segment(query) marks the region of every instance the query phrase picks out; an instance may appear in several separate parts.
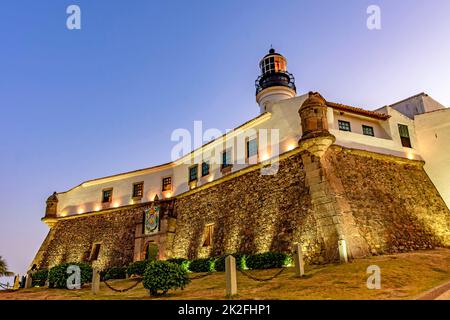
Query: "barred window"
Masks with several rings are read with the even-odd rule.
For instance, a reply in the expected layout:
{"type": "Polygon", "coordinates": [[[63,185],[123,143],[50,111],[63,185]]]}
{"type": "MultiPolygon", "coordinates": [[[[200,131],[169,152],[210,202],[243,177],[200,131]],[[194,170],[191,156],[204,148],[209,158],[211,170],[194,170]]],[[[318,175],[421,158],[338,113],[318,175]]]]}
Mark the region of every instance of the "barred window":
{"type": "Polygon", "coordinates": [[[339,130],[344,131],[352,132],[351,131],[351,127],[350,122],[341,120],[338,120],[338,122],[339,130]]]}
{"type": "Polygon", "coordinates": [[[228,167],[232,165],[231,156],[231,149],[228,149],[222,153],[222,168],[224,168],[228,167]]]}
{"type": "Polygon", "coordinates": [[[98,257],[100,252],[101,244],[99,243],[94,243],[91,248],[90,258],[89,259],[90,261],[94,261],[98,260],[98,257]]]}
{"type": "Polygon", "coordinates": [[[208,161],[207,163],[206,161],[202,163],[202,176],[206,176],[209,175],[210,170],[210,166],[208,161]]]}
{"type": "Polygon", "coordinates": [[[212,245],[213,241],[214,224],[209,224],[204,227],[203,241],[203,247],[208,247],[212,245]]]}
{"type": "Polygon", "coordinates": [[[133,198],[141,198],[143,196],[143,192],[144,184],[143,182],[139,182],[141,183],[137,183],[133,184],[133,198]]]}
{"type": "Polygon", "coordinates": [[[189,168],[189,182],[196,181],[198,178],[198,166],[196,165],[189,168]]]}
{"type": "Polygon", "coordinates": [[[258,154],[258,148],[257,139],[254,139],[247,141],[247,157],[249,158],[253,156],[258,154]]]}
{"type": "Polygon", "coordinates": [[[168,191],[172,190],[172,178],[170,177],[166,177],[162,179],[162,191],[168,191]]]}
{"type": "Polygon", "coordinates": [[[409,132],[408,127],[407,125],[399,124],[398,123],[399,132],[401,140],[401,142],[403,147],[412,148],[409,132]]]}
{"type": "Polygon", "coordinates": [[[362,126],[363,132],[363,134],[369,136],[374,136],[374,131],[373,127],[364,125],[362,126]]]}
{"type": "Polygon", "coordinates": [[[102,191],[102,203],[110,203],[112,200],[112,194],[113,190],[112,188],[110,189],[106,189],[102,191]]]}

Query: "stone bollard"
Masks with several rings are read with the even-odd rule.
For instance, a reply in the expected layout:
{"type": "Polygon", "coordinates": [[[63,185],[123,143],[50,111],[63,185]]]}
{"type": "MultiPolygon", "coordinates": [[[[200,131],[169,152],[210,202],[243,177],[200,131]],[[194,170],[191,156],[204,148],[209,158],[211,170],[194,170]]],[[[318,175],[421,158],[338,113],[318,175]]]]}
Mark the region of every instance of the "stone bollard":
{"type": "Polygon", "coordinates": [[[232,297],[232,296],[237,294],[237,287],[236,266],[236,260],[232,255],[228,255],[225,260],[226,282],[226,296],[230,298],[232,297]]]}
{"type": "Polygon", "coordinates": [[[32,288],[32,277],[31,273],[28,273],[26,277],[25,284],[24,288],[27,289],[32,288]]]}
{"type": "Polygon", "coordinates": [[[100,289],[100,274],[98,270],[97,269],[93,269],[92,282],[92,292],[94,295],[98,294],[98,293],[100,289]]]}
{"type": "Polygon", "coordinates": [[[300,277],[304,276],[304,264],[302,251],[301,244],[297,243],[295,244],[294,245],[294,259],[295,267],[296,277],[300,277]]]}
{"type": "Polygon", "coordinates": [[[338,242],[339,254],[341,264],[342,263],[348,263],[348,257],[346,240],[344,239],[340,239],[338,242]]]}

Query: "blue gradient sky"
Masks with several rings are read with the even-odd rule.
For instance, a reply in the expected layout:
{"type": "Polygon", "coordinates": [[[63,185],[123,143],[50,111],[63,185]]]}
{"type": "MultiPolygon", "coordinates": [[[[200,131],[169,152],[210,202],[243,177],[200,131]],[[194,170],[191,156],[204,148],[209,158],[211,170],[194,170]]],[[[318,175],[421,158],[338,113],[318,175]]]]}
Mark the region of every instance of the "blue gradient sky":
{"type": "Polygon", "coordinates": [[[372,1],[358,0],[334,1],[206,1],[125,1],[1,0],[0,8],[0,254],[6,258],[12,270],[23,274],[49,229],[40,220],[44,212],[46,198],[54,191],[63,191],[85,180],[149,166],[169,161],[171,148],[170,133],[177,128],[192,128],[194,120],[203,120],[205,128],[213,127],[222,130],[234,127],[257,115],[259,110],[254,100],[254,81],[258,74],[258,61],[272,45],[289,59],[288,69],[295,75],[299,93],[316,90],[329,100],[373,109],[424,91],[450,107],[450,19],[450,0],[417,1],[372,1]],[[382,31],[369,31],[366,27],[366,10],[369,4],[379,4],[382,10],[382,31]],[[82,31],[66,30],[66,6],[78,4],[82,11],[82,31]]]}

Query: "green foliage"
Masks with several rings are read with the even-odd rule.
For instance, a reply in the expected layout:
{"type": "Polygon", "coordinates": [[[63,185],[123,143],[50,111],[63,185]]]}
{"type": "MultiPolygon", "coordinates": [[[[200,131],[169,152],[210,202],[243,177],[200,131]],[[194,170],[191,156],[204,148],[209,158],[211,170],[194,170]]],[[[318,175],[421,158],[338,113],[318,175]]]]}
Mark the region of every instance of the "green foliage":
{"type": "MultiPolygon", "coordinates": [[[[236,268],[240,270],[244,270],[247,269],[246,264],[246,255],[241,253],[233,253],[235,254],[231,254],[236,260],[236,268]]],[[[219,272],[224,272],[225,270],[225,260],[228,255],[224,255],[217,258],[216,257],[215,264],[215,270],[219,272]]]]}
{"type": "Polygon", "coordinates": [[[67,280],[71,274],[66,273],[69,266],[74,265],[80,267],[81,275],[81,285],[85,284],[90,282],[92,278],[92,267],[85,263],[64,263],[51,268],[48,274],[49,286],[51,288],[67,288],[67,280]]]}
{"type": "Polygon", "coordinates": [[[200,259],[193,259],[189,265],[189,270],[192,272],[212,272],[214,271],[215,259],[213,258],[204,258],[200,259]]]}
{"type": "Polygon", "coordinates": [[[105,270],[103,278],[103,280],[118,279],[126,279],[127,269],[126,267],[112,267],[105,270]]]}
{"type": "Polygon", "coordinates": [[[142,260],[144,261],[137,261],[132,263],[126,268],[126,272],[128,275],[129,276],[135,275],[139,276],[143,276],[148,265],[151,261],[147,260],[142,260]]]}
{"type": "Polygon", "coordinates": [[[147,268],[144,274],[144,278],[143,283],[144,287],[150,291],[150,295],[166,294],[170,289],[174,289],[174,290],[179,288],[183,289],[190,281],[187,271],[177,264],[166,261],[154,261],[149,263],[147,268]]]}
{"type": "Polygon", "coordinates": [[[173,258],[166,261],[173,263],[174,263],[180,266],[187,271],[189,271],[189,268],[191,261],[187,259],[181,258],[173,258]]]}
{"type": "Polygon", "coordinates": [[[12,272],[8,271],[8,267],[5,259],[3,259],[0,255],[0,276],[12,276],[13,274],[12,272]]]}
{"type": "Polygon", "coordinates": [[[280,268],[289,265],[291,261],[291,257],[285,253],[265,252],[267,253],[256,254],[247,256],[246,260],[246,264],[249,269],[261,269],[280,268]]]}
{"type": "Polygon", "coordinates": [[[47,280],[49,272],[48,269],[42,269],[37,271],[32,274],[32,285],[33,287],[38,286],[42,287],[43,285],[44,287],[47,280]]]}

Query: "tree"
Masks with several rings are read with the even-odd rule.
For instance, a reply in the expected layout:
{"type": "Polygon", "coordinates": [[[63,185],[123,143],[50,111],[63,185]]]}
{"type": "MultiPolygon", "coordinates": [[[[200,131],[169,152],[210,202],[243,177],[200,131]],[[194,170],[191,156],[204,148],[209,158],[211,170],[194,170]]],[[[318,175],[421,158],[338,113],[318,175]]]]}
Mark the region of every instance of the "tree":
{"type": "Polygon", "coordinates": [[[14,274],[8,270],[7,264],[5,260],[0,256],[0,276],[10,276],[14,274]]]}

